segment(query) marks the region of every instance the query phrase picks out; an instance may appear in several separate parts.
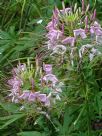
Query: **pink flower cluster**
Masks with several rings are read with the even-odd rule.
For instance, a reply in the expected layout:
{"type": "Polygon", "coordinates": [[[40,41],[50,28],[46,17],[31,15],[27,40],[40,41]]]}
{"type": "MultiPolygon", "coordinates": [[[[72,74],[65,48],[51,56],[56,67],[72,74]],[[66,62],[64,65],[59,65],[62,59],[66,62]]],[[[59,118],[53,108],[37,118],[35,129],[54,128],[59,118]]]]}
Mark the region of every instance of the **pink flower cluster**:
{"type": "MultiPolygon", "coordinates": [[[[10,92],[9,97],[13,98],[12,99],[12,102],[18,103],[26,101],[29,102],[37,102],[35,103],[39,102],[45,106],[50,106],[50,101],[52,97],[52,93],[55,93],[58,98],[58,88],[57,90],[56,87],[55,87],[58,82],[58,80],[55,75],[52,74],[52,65],[48,64],[44,64],[43,69],[45,73],[46,74],[42,77],[41,81],[47,84],[45,85],[47,86],[49,85],[49,81],[50,81],[50,85],[52,86],[49,86],[55,88],[54,90],[56,92],[50,92],[49,94],[43,93],[40,92],[42,91],[36,91],[34,90],[35,86],[35,83],[33,78],[32,76],[32,80],[30,76],[28,79],[29,79],[29,84],[31,84],[32,88],[31,90],[22,89],[23,86],[25,86],[24,81],[23,83],[24,80],[22,75],[26,72],[27,72],[27,68],[25,64],[20,65],[16,68],[14,68],[12,72],[13,72],[13,75],[12,79],[8,80],[8,84],[9,84],[11,89],[10,90],[11,94],[10,92]]],[[[42,88],[44,87],[42,85],[41,87],[41,83],[39,89],[42,88]]]]}
{"type": "Polygon", "coordinates": [[[93,36],[94,33],[96,36],[102,36],[102,29],[99,23],[95,21],[94,23],[90,28],[90,32],[93,36]]]}
{"type": "Polygon", "coordinates": [[[42,103],[46,106],[49,106],[50,105],[50,101],[46,94],[42,94],[39,92],[31,92],[30,90],[27,90],[23,91],[23,92],[19,97],[19,99],[24,100],[26,100],[30,102],[37,102],[37,101],[42,103]]]}
{"type": "MultiPolygon", "coordinates": [[[[56,53],[59,54],[63,54],[65,53],[67,49],[65,45],[70,45],[70,51],[71,49],[70,58],[72,62],[73,60],[72,61],[73,55],[73,48],[74,48],[78,38],[79,36],[82,39],[84,39],[88,37],[88,36],[95,37],[96,35],[96,42],[100,37],[97,36],[101,36],[102,38],[102,29],[98,22],[95,21],[96,17],[96,10],[94,10],[94,13],[90,15],[90,14],[88,15],[87,13],[89,9],[89,4],[86,8],[86,11],[85,8],[85,4],[84,0],[82,0],[82,11],[80,12],[78,16],[80,16],[83,18],[78,19],[76,23],[77,23],[76,28],[70,31],[74,31],[70,34],[68,29],[68,34],[67,31],[65,29],[66,27],[70,29],[67,18],[74,14],[76,15],[75,11],[71,11],[73,10],[70,8],[65,8],[64,1],[62,1],[62,5],[63,9],[61,10],[59,10],[56,6],[53,12],[52,20],[49,22],[46,28],[48,32],[46,36],[48,40],[47,43],[48,49],[52,50],[52,51],[51,55],[56,53]],[[67,21],[64,20],[66,19],[67,21]],[[65,35],[67,34],[68,36],[65,35]]],[[[73,62],[72,63],[73,65],[73,62]]]]}
{"type": "Polygon", "coordinates": [[[53,14],[52,21],[49,22],[46,28],[48,31],[47,37],[48,39],[47,46],[48,44],[48,49],[52,49],[53,51],[57,48],[54,47],[58,46],[59,48],[59,44],[63,46],[61,47],[64,48],[66,47],[62,47],[67,44],[68,44],[72,45],[70,46],[73,47],[75,43],[76,38],[79,36],[81,36],[82,40],[83,39],[87,37],[85,31],[85,30],[80,28],[80,29],[73,30],[73,37],[71,36],[66,37],[64,34],[64,25],[67,25],[64,23],[61,24],[60,21],[60,17],[63,16],[68,16],[72,10],[71,8],[66,8],[62,10],[58,10],[57,6],[53,12],[53,14]],[[61,29],[59,29],[59,24],[60,26],[61,29]]]}
{"type": "Polygon", "coordinates": [[[43,68],[44,66],[43,70],[44,68],[44,70],[46,74],[42,79],[46,84],[49,84],[49,81],[53,87],[55,86],[58,81],[58,80],[55,75],[52,74],[52,65],[48,64],[44,64],[43,68]]]}

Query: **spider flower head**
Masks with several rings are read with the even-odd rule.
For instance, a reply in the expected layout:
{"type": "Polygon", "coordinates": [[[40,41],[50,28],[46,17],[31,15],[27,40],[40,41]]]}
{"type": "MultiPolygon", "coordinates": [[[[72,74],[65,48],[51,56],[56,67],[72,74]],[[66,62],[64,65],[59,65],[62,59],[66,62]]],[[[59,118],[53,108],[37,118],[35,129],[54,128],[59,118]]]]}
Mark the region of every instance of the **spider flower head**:
{"type": "MultiPolygon", "coordinates": [[[[85,39],[90,39],[92,42],[95,38],[95,43],[100,44],[102,43],[102,30],[101,26],[96,20],[96,10],[95,8],[94,12],[89,11],[90,6],[89,5],[85,5],[85,1],[83,0],[82,1],[82,8],[78,8],[76,3],[74,7],[75,8],[65,7],[64,1],[62,1],[62,9],[58,9],[57,7],[54,9],[53,14],[52,20],[48,23],[47,30],[47,34],[46,36],[48,40],[46,43],[48,48],[51,52],[51,56],[54,56],[54,54],[58,54],[60,57],[65,56],[65,59],[68,52],[69,53],[70,63],[70,64],[74,65],[74,59],[76,62],[76,53],[74,52],[74,48],[77,48],[79,45],[78,51],[79,49],[79,57],[80,59],[82,55],[84,50],[84,44],[82,48],[80,48],[80,41],[87,40],[85,39]]],[[[87,48],[86,45],[85,48],[87,48]]]]}
{"type": "MultiPolygon", "coordinates": [[[[52,75],[52,65],[50,64],[43,64],[44,75],[42,77],[34,76],[35,73],[33,72],[35,71],[34,68],[29,67],[25,64],[22,64],[13,69],[13,74],[12,78],[8,80],[8,83],[10,87],[10,92],[9,97],[10,97],[12,102],[17,103],[26,103],[24,102],[33,103],[39,103],[44,106],[50,106],[51,102],[50,102],[53,97],[53,95],[49,95],[49,93],[54,94],[52,93],[56,93],[53,91],[59,88],[57,87],[56,89],[56,84],[59,82],[57,78],[53,73],[52,75]],[[48,92],[43,92],[44,88],[49,88],[49,84],[51,85],[50,87],[52,91],[51,92],[47,93],[48,92]],[[43,87],[41,82],[45,83],[45,85],[43,87]],[[42,80],[39,79],[43,78],[42,79],[42,80]]],[[[59,95],[59,92],[55,94],[58,95],[59,95]]],[[[59,89],[61,89],[60,87],[59,89]]]]}
{"type": "MultiPolygon", "coordinates": [[[[79,21],[83,22],[79,16],[81,16],[81,12],[77,11],[80,9],[77,10],[77,6],[75,3],[74,11],[69,7],[65,8],[64,2],[62,2],[62,7],[63,7],[62,11],[60,8],[60,10],[56,7],[53,12],[53,16],[51,21],[48,24],[46,28],[48,32],[46,36],[48,40],[47,45],[48,45],[48,49],[51,49],[53,51],[59,48],[60,47],[56,48],[60,45],[61,42],[63,45],[63,46],[67,44],[69,44],[73,47],[74,46],[76,41],[74,40],[79,36],[83,39],[85,39],[87,37],[84,29],[85,28],[88,26],[88,16],[87,16],[84,18],[85,22],[84,27],[83,26],[79,21]],[[80,23],[80,29],[78,25],[78,24],[80,23]]],[[[82,9],[83,11],[85,7],[84,6],[84,0],[82,2],[82,9]]]]}

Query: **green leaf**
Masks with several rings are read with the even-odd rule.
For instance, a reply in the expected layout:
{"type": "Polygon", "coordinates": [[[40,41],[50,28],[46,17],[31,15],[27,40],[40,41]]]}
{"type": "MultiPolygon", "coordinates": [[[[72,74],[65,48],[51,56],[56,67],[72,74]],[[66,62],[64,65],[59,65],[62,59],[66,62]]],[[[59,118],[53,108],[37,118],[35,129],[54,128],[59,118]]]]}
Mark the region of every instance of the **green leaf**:
{"type": "Polygon", "coordinates": [[[0,106],[5,110],[8,112],[15,113],[17,111],[18,111],[19,108],[16,104],[12,103],[0,103],[0,106]]]}
{"type": "Polygon", "coordinates": [[[43,133],[42,133],[35,131],[29,131],[25,132],[21,132],[16,135],[21,136],[48,136],[46,135],[43,133]]]}
{"type": "Polygon", "coordinates": [[[0,125],[0,129],[3,129],[17,120],[25,116],[27,114],[16,114],[14,115],[7,116],[3,117],[0,117],[0,120],[3,121],[5,120],[6,121],[1,127],[0,125]],[[7,120],[8,120],[8,121],[7,122],[7,120]]]}

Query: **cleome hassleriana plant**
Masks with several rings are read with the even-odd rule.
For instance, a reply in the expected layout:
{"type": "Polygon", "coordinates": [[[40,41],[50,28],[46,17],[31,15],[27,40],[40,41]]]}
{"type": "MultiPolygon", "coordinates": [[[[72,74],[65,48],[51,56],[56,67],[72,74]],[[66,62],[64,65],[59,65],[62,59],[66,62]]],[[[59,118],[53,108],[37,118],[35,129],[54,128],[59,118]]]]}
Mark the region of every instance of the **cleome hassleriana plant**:
{"type": "MultiPolygon", "coordinates": [[[[96,133],[99,134],[99,132],[94,133],[92,129],[92,125],[96,130],[94,122],[97,122],[97,117],[101,117],[102,113],[102,108],[100,102],[100,94],[102,86],[100,82],[100,72],[97,72],[101,65],[100,60],[96,61],[91,65],[91,64],[98,55],[100,57],[102,53],[99,49],[102,43],[102,30],[101,26],[96,19],[96,10],[93,12],[90,11],[89,5],[85,7],[84,0],[82,0],[82,8],[78,8],[76,3],[74,8],[66,8],[62,0],[62,5],[63,9],[59,10],[56,6],[53,12],[52,20],[48,24],[46,28],[48,33],[46,35],[47,39],[46,44],[47,48],[51,53],[47,57],[46,61],[51,62],[53,59],[51,64],[43,64],[43,68],[39,68],[38,62],[36,59],[36,68],[34,68],[28,61],[28,65],[24,64],[20,64],[15,68],[13,70],[13,76],[8,82],[10,86],[10,92],[9,97],[12,102],[21,104],[25,108],[26,108],[25,104],[31,104],[30,106],[34,104],[36,108],[35,109],[37,113],[43,113],[50,116],[50,120],[52,128],[47,125],[42,129],[46,132],[45,127],[49,130],[48,132],[48,136],[52,135],[57,136],[96,136],[96,133]],[[52,72],[52,65],[53,62],[53,66],[59,66],[58,68],[54,67],[53,68],[58,75],[60,80],[64,82],[63,91],[61,90],[62,84],[52,72]],[[56,106],[52,110],[48,110],[46,113],[46,109],[51,109],[52,105],[56,106]],[[56,100],[60,100],[57,104],[56,100]],[[98,76],[95,73],[99,73],[98,76]],[[61,63],[59,62],[61,58],[61,63]],[[97,82],[97,77],[99,78],[97,82]]],[[[39,126],[36,131],[41,130],[39,126]]],[[[47,122],[49,125],[48,121],[44,120],[43,123],[47,122]]],[[[34,110],[34,108],[31,109],[34,110]]]]}

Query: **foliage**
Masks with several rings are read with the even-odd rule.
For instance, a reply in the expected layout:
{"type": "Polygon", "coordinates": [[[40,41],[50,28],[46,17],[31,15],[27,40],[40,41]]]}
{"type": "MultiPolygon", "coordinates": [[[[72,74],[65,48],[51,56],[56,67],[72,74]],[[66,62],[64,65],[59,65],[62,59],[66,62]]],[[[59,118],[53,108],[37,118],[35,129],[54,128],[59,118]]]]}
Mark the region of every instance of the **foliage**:
{"type": "MultiPolygon", "coordinates": [[[[63,43],[66,49],[64,53],[63,50],[59,50],[55,51],[55,49],[51,48],[51,51],[48,47],[48,40],[50,39],[48,35],[49,31],[46,32],[45,27],[48,22],[52,19],[51,15],[55,5],[61,9],[62,9],[62,5],[61,1],[57,0],[56,1],[52,0],[0,0],[0,56],[1,57],[0,62],[0,136],[64,136],[102,136],[102,67],[102,44],[98,44],[96,41],[96,37],[93,39],[90,38],[90,34],[88,32],[86,40],[79,36],[75,44],[75,49],[71,54],[72,47],[68,44],[66,45],[63,43]],[[32,68],[34,73],[27,67],[27,71],[25,73],[24,71],[17,75],[16,74],[17,78],[22,78],[26,81],[23,85],[22,92],[30,87],[31,89],[30,78],[31,75],[35,79],[34,75],[37,71],[35,87],[39,90],[45,93],[47,89],[40,86],[40,75],[45,76],[44,66],[43,62],[46,64],[53,64],[53,73],[58,76],[59,81],[64,83],[62,87],[62,92],[60,96],[61,100],[56,101],[51,107],[42,106],[42,103],[36,105],[35,102],[33,104],[26,101],[15,103],[9,96],[9,92],[13,89],[8,84],[8,80],[14,76],[11,71],[16,67],[17,63],[26,64],[26,60],[29,60],[36,65],[32,68]],[[96,53],[90,60],[90,55],[92,52],[92,48],[96,49],[96,53]],[[90,48],[87,48],[87,44],[94,45],[90,48]],[[80,50],[82,56],[78,55],[80,50]],[[80,49],[84,49],[83,53],[80,49]],[[38,66],[41,69],[37,70],[38,66]],[[39,111],[39,107],[41,108],[39,111]]],[[[96,7],[97,13],[97,17],[101,22],[101,16],[102,4],[101,0],[85,0],[85,5],[90,4],[89,12],[86,12],[84,16],[80,11],[77,6],[75,10],[76,1],[78,6],[81,6],[81,1],[73,0],[64,0],[66,7],[71,5],[75,11],[71,14],[67,16],[61,14],[58,28],[62,32],[62,23],[63,21],[65,33],[64,38],[68,36],[74,36],[73,30],[85,27],[85,23],[79,26],[77,24],[80,20],[84,20],[86,16],[88,16],[88,20],[96,7]]],[[[91,26],[95,23],[89,21],[87,26],[91,26]]],[[[63,39],[57,39],[60,45],[63,39]]]]}

